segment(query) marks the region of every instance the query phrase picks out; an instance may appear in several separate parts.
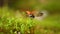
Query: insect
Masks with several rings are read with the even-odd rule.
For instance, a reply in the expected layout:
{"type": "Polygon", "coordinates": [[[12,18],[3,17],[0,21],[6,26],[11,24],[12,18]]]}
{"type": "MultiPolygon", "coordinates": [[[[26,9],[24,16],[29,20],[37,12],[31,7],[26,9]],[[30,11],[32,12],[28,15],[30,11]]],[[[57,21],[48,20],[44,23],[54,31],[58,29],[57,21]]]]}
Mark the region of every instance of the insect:
{"type": "Polygon", "coordinates": [[[38,20],[43,20],[46,16],[47,18],[48,13],[47,10],[43,10],[39,11],[26,11],[26,12],[28,16],[38,20]]]}

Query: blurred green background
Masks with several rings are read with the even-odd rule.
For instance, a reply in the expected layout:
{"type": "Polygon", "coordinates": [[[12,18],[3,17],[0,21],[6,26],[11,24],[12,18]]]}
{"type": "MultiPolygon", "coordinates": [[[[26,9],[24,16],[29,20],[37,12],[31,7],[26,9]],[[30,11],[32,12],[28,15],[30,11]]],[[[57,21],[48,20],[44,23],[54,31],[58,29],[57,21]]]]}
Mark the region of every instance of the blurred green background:
{"type": "MultiPolygon", "coordinates": [[[[34,34],[32,33],[37,34],[60,34],[60,0],[0,0],[0,31],[1,33],[0,34],[14,34],[13,31],[13,29],[17,29],[16,30],[21,32],[23,34],[29,34],[30,31],[30,34],[34,34]],[[49,14],[46,19],[45,19],[41,22],[37,20],[29,18],[24,17],[24,15],[19,18],[17,18],[15,17],[16,13],[14,13],[18,10],[25,10],[23,11],[30,10],[28,11],[36,10],[40,11],[41,10],[47,10],[49,14]],[[35,31],[33,33],[29,30],[35,31]],[[32,28],[32,29],[31,30],[31,28],[32,28]],[[25,33],[26,32],[28,33],[25,33]]],[[[17,15],[19,15],[18,13],[17,15]]]]}

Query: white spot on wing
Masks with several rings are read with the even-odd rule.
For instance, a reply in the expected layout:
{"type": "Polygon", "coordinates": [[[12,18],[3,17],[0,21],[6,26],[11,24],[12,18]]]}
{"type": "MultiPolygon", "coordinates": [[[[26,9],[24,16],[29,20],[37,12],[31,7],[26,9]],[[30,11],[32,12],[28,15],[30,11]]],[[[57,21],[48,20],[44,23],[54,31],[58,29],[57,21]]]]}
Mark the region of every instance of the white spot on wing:
{"type": "Polygon", "coordinates": [[[43,19],[47,17],[48,13],[46,10],[41,10],[43,11],[39,12],[44,14],[41,16],[36,17],[35,15],[35,19],[42,21],[43,19]]]}

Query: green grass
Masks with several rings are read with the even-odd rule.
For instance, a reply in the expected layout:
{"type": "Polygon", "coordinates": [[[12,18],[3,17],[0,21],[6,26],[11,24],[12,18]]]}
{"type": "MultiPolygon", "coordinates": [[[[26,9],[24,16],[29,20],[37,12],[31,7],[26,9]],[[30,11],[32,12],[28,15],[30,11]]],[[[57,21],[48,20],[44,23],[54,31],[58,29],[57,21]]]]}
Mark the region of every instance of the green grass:
{"type": "MultiPolygon", "coordinates": [[[[47,18],[40,22],[40,21],[34,19],[28,18],[24,18],[24,16],[20,17],[22,18],[16,18],[14,15],[13,17],[14,13],[12,9],[11,11],[8,7],[4,7],[1,9],[0,7],[0,17],[1,15],[0,20],[0,29],[1,27],[4,31],[2,32],[5,32],[7,34],[13,34],[13,29],[17,29],[17,31],[20,30],[20,32],[24,34],[25,31],[29,31],[29,29],[30,27],[35,29],[35,34],[46,34],[47,31],[47,34],[51,34],[49,33],[54,34],[52,33],[57,34],[59,33],[60,34],[59,31],[60,33],[60,18],[59,14],[55,14],[47,16],[47,18]],[[12,12],[9,12],[10,11],[12,12]]],[[[33,30],[33,29],[32,28],[32,30],[33,30]]]]}

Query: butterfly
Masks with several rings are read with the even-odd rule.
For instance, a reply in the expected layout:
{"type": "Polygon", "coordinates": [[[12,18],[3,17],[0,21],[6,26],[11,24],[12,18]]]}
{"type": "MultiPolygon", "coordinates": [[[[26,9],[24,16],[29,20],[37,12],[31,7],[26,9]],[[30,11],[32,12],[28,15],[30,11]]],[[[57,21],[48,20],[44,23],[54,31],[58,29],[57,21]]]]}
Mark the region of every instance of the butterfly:
{"type": "Polygon", "coordinates": [[[43,20],[46,16],[47,18],[48,13],[47,10],[43,10],[39,11],[26,11],[27,15],[28,16],[38,20],[43,20]]]}

